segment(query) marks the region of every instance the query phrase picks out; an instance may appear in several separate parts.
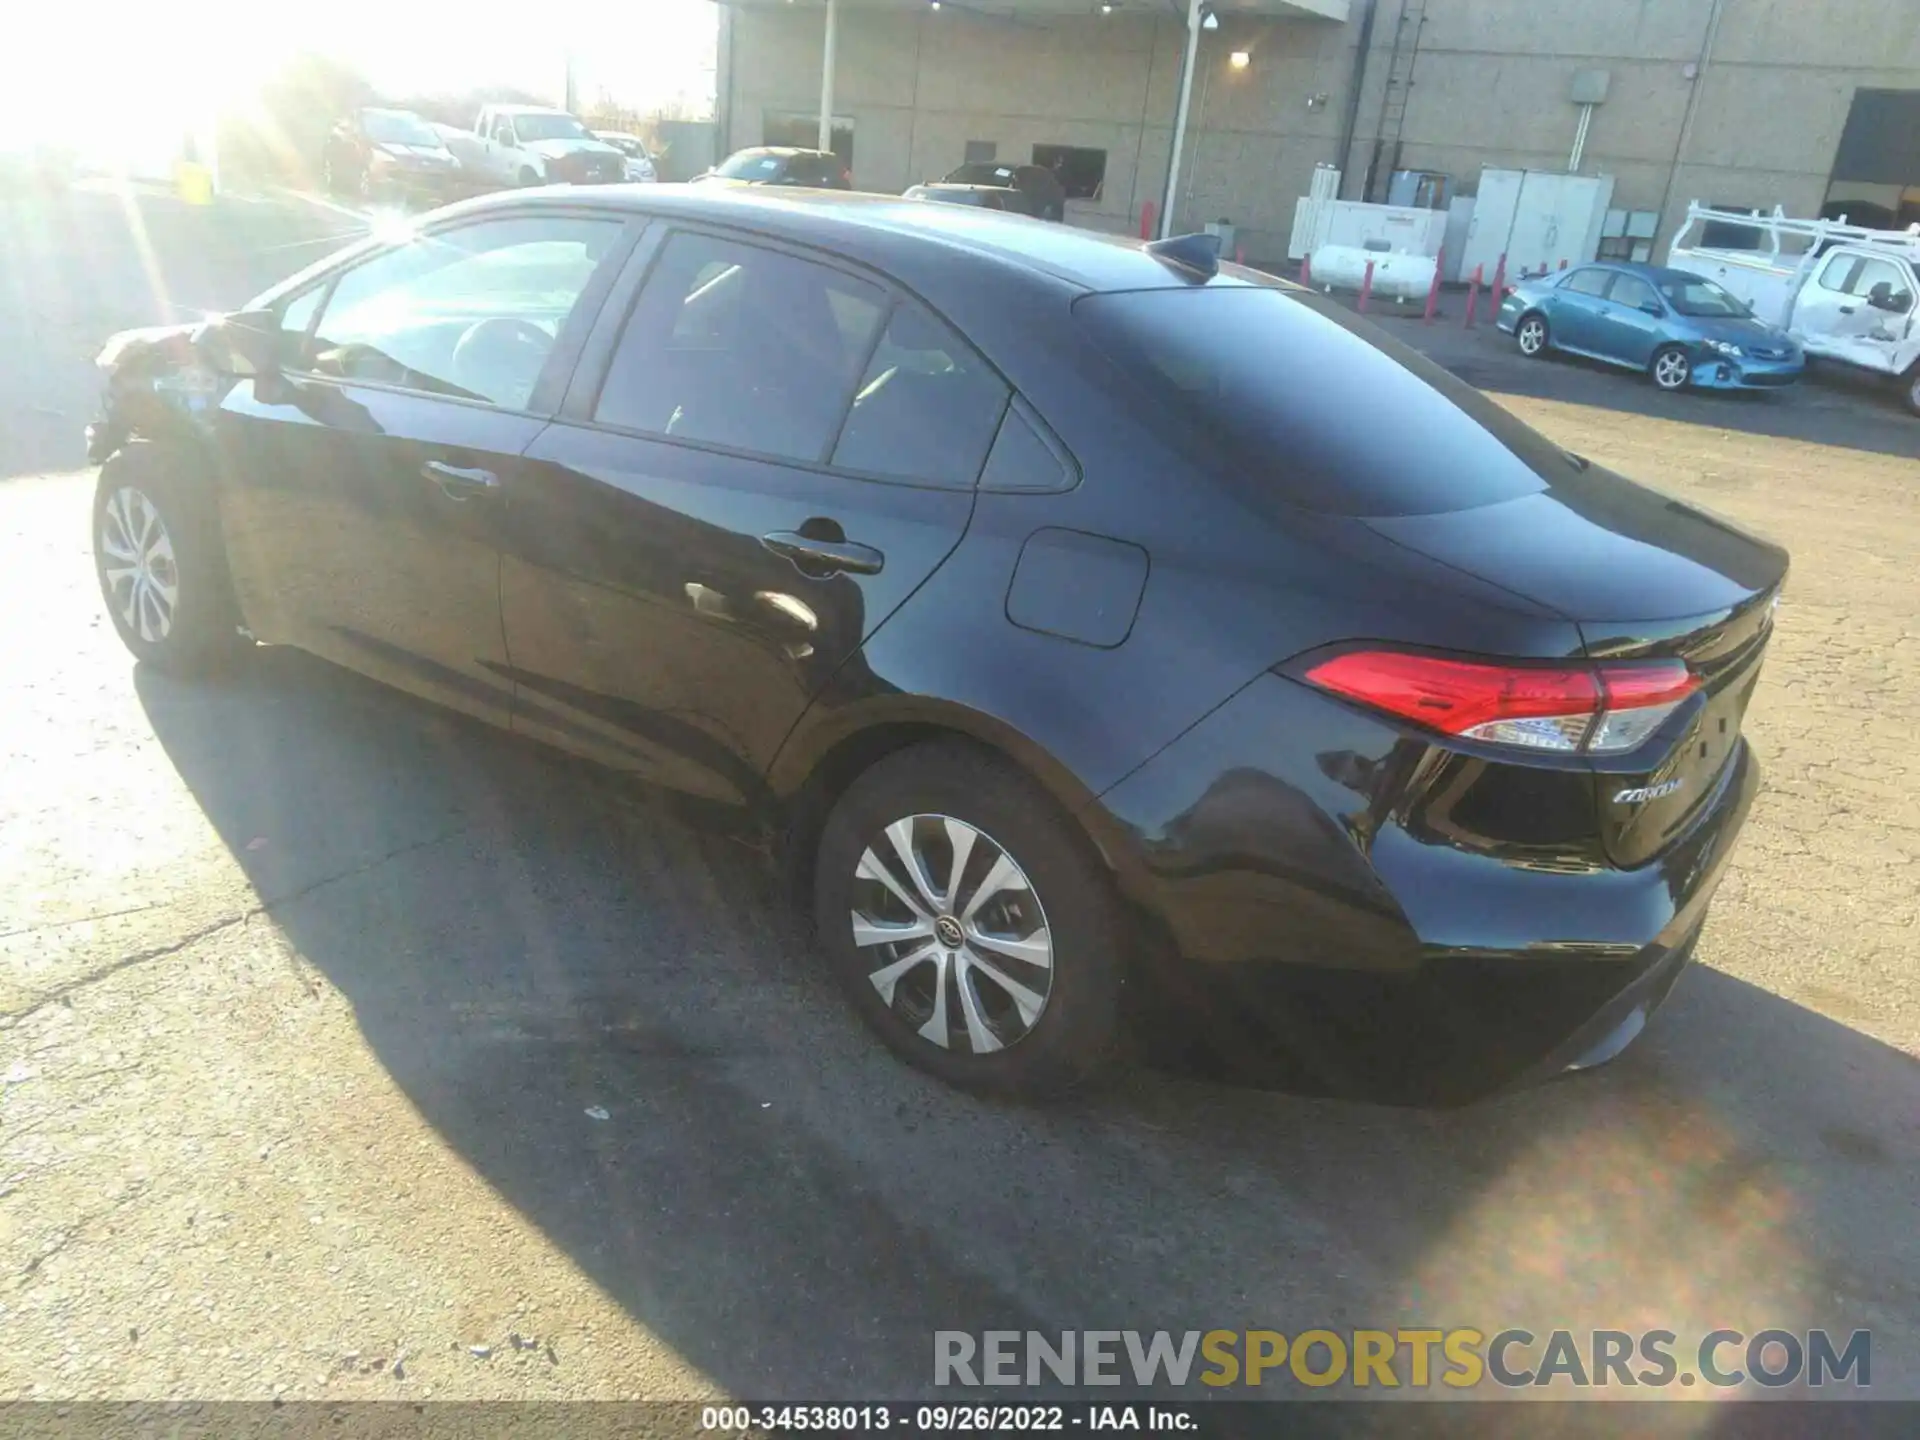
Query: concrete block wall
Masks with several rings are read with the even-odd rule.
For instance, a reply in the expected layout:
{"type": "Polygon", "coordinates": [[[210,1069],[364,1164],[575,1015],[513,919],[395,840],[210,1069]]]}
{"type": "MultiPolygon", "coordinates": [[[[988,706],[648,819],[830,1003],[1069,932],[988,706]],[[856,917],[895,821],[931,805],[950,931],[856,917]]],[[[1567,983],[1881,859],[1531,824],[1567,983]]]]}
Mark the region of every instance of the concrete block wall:
{"type": "MultiPolygon", "coordinates": [[[[1920,0],[1723,0],[1704,77],[1694,81],[1716,0],[1375,0],[1372,38],[1347,164],[1347,197],[1355,199],[1379,126],[1392,46],[1402,13],[1424,16],[1401,136],[1400,167],[1448,172],[1469,193],[1484,166],[1565,168],[1580,113],[1568,95],[1577,70],[1609,70],[1612,90],[1593,115],[1582,170],[1615,176],[1617,206],[1664,210],[1663,241],[1691,199],[1817,211],[1856,87],[1920,88],[1920,0]],[[1675,155],[1695,85],[1700,93],[1679,165],[1675,155]]],[[[1099,200],[1070,202],[1070,222],[1118,232],[1138,229],[1141,205],[1164,189],[1184,35],[1172,13],[994,15],[961,9],[873,9],[842,0],[835,112],[854,120],[856,184],[894,193],[960,164],[968,140],[995,141],[1000,159],[1026,162],[1035,143],[1085,145],[1107,151],[1106,181],[1099,200]]],[[[1174,210],[1181,229],[1230,218],[1250,259],[1282,256],[1296,204],[1318,162],[1337,162],[1367,0],[1354,0],[1349,20],[1228,16],[1201,40],[1185,163],[1174,210]],[[1249,52],[1247,69],[1228,64],[1234,50],[1249,52]]],[[[823,25],[820,6],[736,0],[725,74],[726,149],[760,142],[765,114],[817,114],[823,25]]]]}

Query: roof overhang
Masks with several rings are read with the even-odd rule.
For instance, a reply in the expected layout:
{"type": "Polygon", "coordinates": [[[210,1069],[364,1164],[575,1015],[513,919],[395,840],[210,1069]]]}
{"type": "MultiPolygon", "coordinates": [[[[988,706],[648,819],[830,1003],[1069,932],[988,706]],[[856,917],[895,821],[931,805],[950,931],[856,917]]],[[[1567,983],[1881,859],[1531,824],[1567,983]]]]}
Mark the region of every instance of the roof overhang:
{"type": "MultiPolygon", "coordinates": [[[[1101,15],[1100,0],[940,0],[940,10],[1006,18],[1059,19],[1101,15]]],[[[1213,9],[1224,19],[1236,16],[1325,20],[1344,24],[1349,18],[1352,0],[1212,0],[1213,9]]],[[[1183,20],[1187,12],[1186,0],[1110,0],[1113,14],[1157,17],[1183,20]]],[[[931,8],[929,0],[838,0],[842,12],[865,11],[925,12],[931,8]]],[[[741,4],[759,8],[824,8],[824,0],[718,0],[723,4],[741,4]]]]}

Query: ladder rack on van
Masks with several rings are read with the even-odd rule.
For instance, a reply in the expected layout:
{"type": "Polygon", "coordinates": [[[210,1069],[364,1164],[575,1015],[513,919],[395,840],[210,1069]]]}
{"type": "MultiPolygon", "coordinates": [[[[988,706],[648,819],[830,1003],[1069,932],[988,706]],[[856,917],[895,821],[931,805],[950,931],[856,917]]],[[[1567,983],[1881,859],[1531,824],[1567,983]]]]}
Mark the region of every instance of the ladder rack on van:
{"type": "Polygon", "coordinates": [[[1834,244],[1847,243],[1872,247],[1914,262],[1920,262],[1920,223],[1898,232],[1849,224],[1845,219],[1801,219],[1787,216],[1778,205],[1770,215],[1719,209],[1690,201],[1685,222],[1673,240],[1670,251],[1736,257],[1749,264],[1791,272],[1801,269],[1808,256],[1817,255],[1834,244]],[[1739,247],[1705,246],[1698,242],[1709,224],[1743,228],[1764,237],[1765,244],[1739,247]]]}

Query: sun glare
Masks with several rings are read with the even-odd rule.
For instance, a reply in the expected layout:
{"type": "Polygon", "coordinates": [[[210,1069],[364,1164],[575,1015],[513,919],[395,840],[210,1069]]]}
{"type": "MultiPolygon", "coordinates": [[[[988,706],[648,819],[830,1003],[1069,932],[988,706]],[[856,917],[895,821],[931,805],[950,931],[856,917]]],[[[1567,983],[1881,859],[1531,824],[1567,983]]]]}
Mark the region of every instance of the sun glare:
{"type": "MultiPolygon", "coordinates": [[[[404,0],[333,0],[323,26],[307,11],[246,10],[184,25],[172,10],[136,6],[123,4],[40,14],[0,49],[0,95],[5,95],[5,145],[59,144],[110,170],[166,172],[188,134],[204,143],[222,114],[246,120],[246,107],[277,69],[303,52],[324,54],[361,72],[376,89],[400,95],[504,85],[561,99],[567,62],[564,37],[528,44],[525,35],[451,21],[444,7],[404,0]]],[[[573,58],[584,95],[606,92],[636,110],[699,90],[711,77],[715,7],[706,0],[577,0],[578,32],[595,38],[573,58]]]]}

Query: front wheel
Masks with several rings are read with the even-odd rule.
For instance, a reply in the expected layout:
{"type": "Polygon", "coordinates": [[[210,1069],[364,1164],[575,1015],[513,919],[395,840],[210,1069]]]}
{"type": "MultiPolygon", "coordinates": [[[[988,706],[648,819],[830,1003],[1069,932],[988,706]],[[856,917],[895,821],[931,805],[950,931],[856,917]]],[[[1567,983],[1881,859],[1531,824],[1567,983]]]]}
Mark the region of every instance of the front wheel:
{"type": "Polygon", "coordinates": [[[535,186],[541,183],[539,174],[531,167],[524,167],[519,171],[518,183],[523,187],[535,186]]]}
{"type": "Polygon", "coordinates": [[[1548,347],[1550,335],[1547,319],[1538,313],[1527,313],[1520,321],[1516,329],[1516,343],[1521,353],[1529,358],[1538,358],[1545,354],[1548,347]]]}
{"type": "Polygon", "coordinates": [[[1691,360],[1684,348],[1670,345],[1662,348],[1652,357],[1649,372],[1654,384],[1663,391],[1675,392],[1685,389],[1691,380],[1692,370],[1691,360]]]}
{"type": "Polygon", "coordinates": [[[1904,380],[1907,403],[1911,412],[1920,417],[1920,361],[1916,363],[1908,372],[1904,380]]]}
{"type": "Polygon", "coordinates": [[[1124,968],[1121,932],[1110,884],[1067,817],[1025,778],[991,755],[956,741],[917,745],[882,760],[847,789],[825,824],[816,859],[814,895],[817,933],[857,1010],[887,1045],[907,1061],[958,1087],[1011,1097],[1041,1098],[1073,1088],[1107,1068],[1117,1049],[1124,968]]]}
{"type": "Polygon", "coordinates": [[[93,509],[93,532],[97,577],[112,623],[129,651],[139,660],[173,673],[194,674],[218,670],[252,645],[241,631],[216,512],[203,487],[179,472],[177,461],[142,443],[113,455],[101,468],[93,509]]]}

